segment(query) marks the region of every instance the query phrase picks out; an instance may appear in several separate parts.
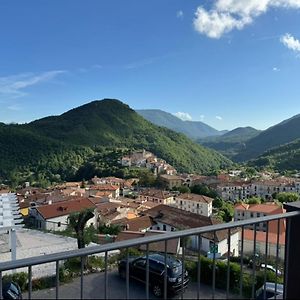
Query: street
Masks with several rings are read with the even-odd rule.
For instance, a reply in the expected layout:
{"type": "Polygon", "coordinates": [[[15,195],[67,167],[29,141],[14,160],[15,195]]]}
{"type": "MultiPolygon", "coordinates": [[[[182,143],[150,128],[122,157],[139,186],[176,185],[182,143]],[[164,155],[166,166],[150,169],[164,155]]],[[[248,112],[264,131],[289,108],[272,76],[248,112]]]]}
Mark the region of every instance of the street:
{"type": "MultiPolygon", "coordinates": [[[[84,299],[104,299],[104,273],[97,273],[84,276],[84,293],[83,295],[84,299]]],[[[112,271],[108,273],[108,298],[113,299],[126,299],[126,284],[125,280],[120,279],[117,271],[112,271]]],[[[68,299],[80,299],[80,278],[76,278],[73,282],[59,286],[59,298],[68,299]]],[[[145,285],[131,280],[130,283],[130,298],[135,299],[146,299],[145,285]]],[[[32,299],[55,299],[55,288],[32,292],[32,299]]],[[[190,282],[188,287],[184,294],[183,298],[190,299],[197,299],[197,284],[194,282],[190,282]]],[[[202,284],[201,283],[200,298],[203,299],[212,298],[212,287],[202,284]]],[[[215,298],[219,299],[226,298],[226,291],[215,290],[215,298]]],[[[28,299],[28,293],[24,293],[23,299],[28,299]]],[[[238,298],[237,295],[229,295],[229,298],[238,298]]],[[[150,298],[155,299],[151,292],[149,294],[150,298]]],[[[180,298],[180,294],[173,298],[180,298]]]]}

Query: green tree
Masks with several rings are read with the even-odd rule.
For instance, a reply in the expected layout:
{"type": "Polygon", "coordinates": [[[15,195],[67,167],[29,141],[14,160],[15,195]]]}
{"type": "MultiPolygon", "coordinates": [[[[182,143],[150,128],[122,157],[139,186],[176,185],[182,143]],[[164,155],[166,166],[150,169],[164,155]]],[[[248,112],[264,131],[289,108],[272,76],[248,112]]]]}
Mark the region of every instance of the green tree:
{"type": "Polygon", "coordinates": [[[287,202],[294,202],[299,200],[299,195],[296,193],[288,192],[284,193],[286,192],[281,192],[276,195],[276,199],[280,202],[282,203],[287,202]]]}
{"type": "Polygon", "coordinates": [[[79,212],[75,212],[70,214],[68,218],[69,224],[70,227],[75,231],[77,239],[77,244],[79,249],[84,248],[85,248],[85,246],[91,242],[87,237],[89,236],[85,236],[85,227],[87,223],[90,219],[94,217],[94,214],[92,209],[86,209],[79,212]]]}
{"type": "Polygon", "coordinates": [[[262,199],[258,197],[253,197],[249,198],[246,202],[248,204],[260,204],[262,203],[262,199]]]}

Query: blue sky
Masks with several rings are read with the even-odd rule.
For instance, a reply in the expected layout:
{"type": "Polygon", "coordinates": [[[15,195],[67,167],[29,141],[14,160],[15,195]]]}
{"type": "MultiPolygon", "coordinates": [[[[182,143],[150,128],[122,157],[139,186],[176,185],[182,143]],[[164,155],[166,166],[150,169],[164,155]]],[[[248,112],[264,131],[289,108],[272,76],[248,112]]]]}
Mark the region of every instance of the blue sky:
{"type": "Polygon", "coordinates": [[[0,122],[26,122],[49,115],[54,115],[96,99],[117,98],[137,109],[158,108],[188,119],[200,120],[218,129],[232,129],[239,126],[252,126],[259,129],[264,129],[300,112],[300,0],[227,0],[205,1],[165,0],[93,1],[57,0],[31,1],[2,0],[0,6],[0,122]]]}

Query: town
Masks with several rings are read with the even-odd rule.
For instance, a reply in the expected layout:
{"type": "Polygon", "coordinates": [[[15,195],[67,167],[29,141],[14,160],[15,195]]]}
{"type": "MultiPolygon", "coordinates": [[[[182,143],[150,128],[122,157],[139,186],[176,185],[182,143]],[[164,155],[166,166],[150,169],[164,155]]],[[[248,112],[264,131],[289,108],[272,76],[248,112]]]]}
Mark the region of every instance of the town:
{"type": "MultiPolygon", "coordinates": [[[[298,200],[300,193],[300,179],[296,177],[287,177],[265,172],[253,172],[253,170],[232,170],[211,176],[178,173],[172,166],[148,151],[140,150],[119,159],[122,166],[145,168],[151,171],[157,179],[155,185],[150,187],[139,184],[139,178],[94,177],[87,181],[67,182],[46,188],[32,187],[28,181],[14,191],[23,221],[24,227],[17,230],[16,239],[21,246],[16,248],[15,257],[24,258],[40,253],[49,254],[59,250],[62,251],[76,249],[76,243],[71,241],[75,236],[70,219],[72,215],[88,210],[93,213],[84,226],[92,237],[87,245],[105,244],[177,231],[219,224],[284,213],[283,203],[298,200]],[[28,240],[24,244],[19,241],[28,240]],[[34,245],[33,250],[29,245],[34,245]]],[[[265,254],[265,242],[267,237],[268,243],[267,259],[274,262],[276,254],[283,263],[284,258],[286,221],[282,219],[277,227],[277,221],[270,221],[268,226],[264,223],[246,226],[242,231],[238,228],[230,231],[230,258],[238,258],[241,254],[241,241],[243,237],[243,255],[252,258],[254,246],[257,254],[264,262],[265,254]]],[[[197,252],[198,246],[201,241],[201,253],[204,257],[225,260],[228,256],[228,235],[226,230],[222,230],[215,236],[211,233],[191,237],[185,249],[192,258],[197,252]]],[[[2,260],[10,259],[11,248],[8,242],[11,237],[5,232],[1,237],[2,244],[0,256],[2,260]]],[[[181,255],[183,250],[181,239],[174,239],[167,252],[173,255],[181,255]]],[[[47,267],[34,270],[34,277],[50,276],[51,272],[47,267]]],[[[13,191],[4,186],[0,191],[2,202],[13,191]]],[[[165,249],[162,243],[156,243],[150,250],[163,253],[165,249]]],[[[142,244],[135,251],[145,251],[142,244]]]]}

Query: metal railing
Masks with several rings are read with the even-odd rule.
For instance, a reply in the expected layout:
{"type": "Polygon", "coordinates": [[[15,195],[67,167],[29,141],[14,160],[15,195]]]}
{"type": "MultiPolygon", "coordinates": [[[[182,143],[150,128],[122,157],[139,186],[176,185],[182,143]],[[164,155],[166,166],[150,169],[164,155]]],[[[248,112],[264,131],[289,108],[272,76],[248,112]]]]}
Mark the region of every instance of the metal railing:
{"type": "MultiPolygon", "coordinates": [[[[161,234],[96,246],[75,250],[16,260],[3,262],[0,263],[0,292],[2,289],[2,279],[5,271],[28,267],[28,298],[31,299],[32,295],[32,267],[38,265],[55,262],[56,266],[56,274],[55,272],[56,284],[55,289],[56,293],[55,298],[59,299],[60,282],[59,273],[60,262],[72,258],[79,257],[81,262],[80,281],[80,298],[84,299],[84,259],[88,256],[102,253],[104,256],[105,267],[104,272],[104,280],[103,295],[106,300],[108,297],[108,253],[113,250],[126,249],[126,299],[130,299],[130,283],[129,248],[142,245],[146,245],[146,249],[145,253],[146,261],[145,298],[149,300],[149,286],[150,280],[149,271],[149,246],[151,243],[164,242],[164,259],[165,265],[163,287],[163,295],[166,300],[167,296],[167,286],[168,282],[167,273],[167,257],[168,241],[176,239],[180,239],[182,247],[181,259],[182,263],[182,272],[181,289],[184,290],[184,279],[186,255],[186,247],[184,240],[188,237],[194,236],[198,237],[198,242],[196,251],[197,255],[197,269],[196,274],[197,291],[195,296],[198,300],[201,296],[201,275],[202,277],[201,266],[202,235],[206,233],[213,233],[213,242],[216,246],[216,235],[218,231],[227,230],[227,266],[226,289],[226,298],[230,298],[230,284],[231,234],[233,229],[237,228],[241,229],[240,250],[240,270],[239,297],[243,298],[244,248],[245,228],[249,225],[254,225],[254,232],[253,253],[256,253],[257,224],[264,222],[266,226],[265,257],[265,265],[267,264],[268,248],[269,223],[276,220],[277,222],[276,267],[275,293],[277,289],[278,275],[280,220],[285,219],[287,223],[286,242],[285,254],[291,250],[286,248],[291,245],[289,233],[290,224],[290,220],[296,217],[300,217],[300,211],[293,211],[287,213],[239,221],[177,231],[168,232],[161,234]]],[[[216,284],[216,263],[217,259],[215,251],[213,251],[212,264],[212,298],[215,298],[216,284]]],[[[253,259],[251,299],[255,297],[256,256],[254,254],[253,259]]],[[[264,282],[266,282],[268,269],[264,268],[264,282]]],[[[289,271],[285,265],[285,278],[289,271]]],[[[264,289],[264,294],[266,297],[266,289],[264,289]]],[[[0,293],[0,299],[2,299],[2,293],[0,293]]],[[[183,297],[183,292],[180,296],[183,297]]]]}

